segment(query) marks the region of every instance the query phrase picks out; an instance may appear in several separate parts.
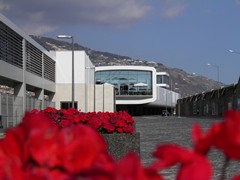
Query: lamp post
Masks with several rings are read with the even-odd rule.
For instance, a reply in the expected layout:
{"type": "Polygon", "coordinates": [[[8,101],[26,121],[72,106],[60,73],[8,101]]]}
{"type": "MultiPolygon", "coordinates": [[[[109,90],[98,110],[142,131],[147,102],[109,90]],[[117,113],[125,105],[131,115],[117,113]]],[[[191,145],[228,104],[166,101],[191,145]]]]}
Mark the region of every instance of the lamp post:
{"type": "MultiPolygon", "coordinates": [[[[220,85],[219,84],[219,66],[218,65],[214,65],[209,63],[206,65],[211,66],[217,69],[217,81],[219,87],[220,85]]],[[[220,87],[218,89],[218,99],[219,97],[219,89],[220,87]]]]}
{"type": "MultiPolygon", "coordinates": [[[[240,54],[240,52],[230,49],[231,50],[227,50],[231,53],[240,54]]],[[[240,77],[239,75],[239,79],[240,81],[240,77]]]]}
{"type": "Polygon", "coordinates": [[[165,97],[165,116],[167,116],[167,92],[166,90],[164,94],[163,94],[165,97]]]}
{"type": "Polygon", "coordinates": [[[180,103],[181,103],[179,99],[178,102],[179,100],[178,107],[178,118],[181,118],[181,116],[180,113],[181,115],[180,110],[181,112],[180,103]]]}
{"type": "Polygon", "coordinates": [[[230,49],[231,50],[227,50],[231,53],[240,54],[240,52],[230,49]]]}
{"type": "Polygon", "coordinates": [[[74,36],[66,35],[58,35],[57,38],[64,39],[72,39],[72,103],[71,107],[74,108],[74,36]]]}
{"type": "MultiPolygon", "coordinates": [[[[164,115],[168,116],[169,115],[168,108],[167,108],[169,105],[168,100],[168,96],[167,98],[168,94],[170,94],[171,92],[171,96],[172,96],[172,92],[167,91],[167,90],[164,91],[166,92],[162,95],[165,96],[165,109],[166,113],[165,111],[166,114],[164,115]]],[[[172,101],[172,98],[171,99],[172,101]]]]}
{"type": "Polygon", "coordinates": [[[218,65],[214,65],[209,63],[206,65],[211,66],[217,69],[217,80],[219,86],[219,66],[218,65]]]}

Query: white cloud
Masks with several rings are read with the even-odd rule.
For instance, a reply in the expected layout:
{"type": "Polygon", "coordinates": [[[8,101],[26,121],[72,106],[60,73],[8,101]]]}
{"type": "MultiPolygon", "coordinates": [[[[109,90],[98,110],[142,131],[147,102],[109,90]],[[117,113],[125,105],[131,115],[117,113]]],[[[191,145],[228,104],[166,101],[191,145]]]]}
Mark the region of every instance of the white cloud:
{"type": "Polygon", "coordinates": [[[170,19],[178,16],[184,12],[186,6],[184,5],[176,5],[168,7],[166,9],[165,8],[161,14],[162,17],[168,19],[170,19]]]}
{"type": "Polygon", "coordinates": [[[40,36],[50,32],[52,32],[58,29],[58,27],[53,25],[54,26],[42,24],[36,23],[38,24],[32,23],[30,24],[29,24],[22,26],[22,30],[28,34],[33,35],[38,35],[40,36]]]}
{"type": "Polygon", "coordinates": [[[240,6],[240,0],[235,0],[238,6],[239,4],[240,6]]]}
{"type": "Polygon", "coordinates": [[[37,30],[37,24],[39,24],[39,28],[42,29],[41,32],[53,30],[57,27],[84,23],[117,26],[126,26],[136,22],[144,18],[147,14],[151,8],[147,3],[147,0],[50,0],[52,1],[46,0],[13,0],[9,1],[5,0],[0,0],[0,10],[4,15],[12,20],[22,23],[16,23],[19,25],[24,23],[21,22],[27,22],[29,23],[23,26],[30,27],[37,30]]]}
{"type": "Polygon", "coordinates": [[[191,3],[191,0],[159,0],[160,4],[161,4],[160,7],[160,14],[162,18],[168,19],[172,19],[181,15],[186,9],[188,4],[191,3]]]}
{"type": "Polygon", "coordinates": [[[0,12],[8,11],[10,9],[10,5],[6,3],[4,3],[0,1],[0,12]]]}

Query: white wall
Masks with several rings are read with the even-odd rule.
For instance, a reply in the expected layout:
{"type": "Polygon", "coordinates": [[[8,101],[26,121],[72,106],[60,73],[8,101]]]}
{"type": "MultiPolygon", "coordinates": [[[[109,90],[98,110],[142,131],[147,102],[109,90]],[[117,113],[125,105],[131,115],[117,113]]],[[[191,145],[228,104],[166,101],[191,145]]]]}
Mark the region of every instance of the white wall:
{"type": "MultiPolygon", "coordinates": [[[[111,86],[103,88],[108,92],[105,94],[98,95],[98,89],[102,88],[94,85],[95,79],[95,68],[87,55],[84,51],[75,51],[74,54],[74,95],[74,100],[78,102],[78,109],[84,112],[102,111],[106,111],[113,112],[114,110],[115,99],[114,92],[114,88],[111,86]],[[100,106],[97,104],[101,104],[100,106]]],[[[60,105],[61,101],[67,101],[72,102],[72,51],[57,51],[56,54],[56,94],[54,100],[56,103],[56,108],[60,110],[60,105]]]]}
{"type": "Polygon", "coordinates": [[[157,89],[157,97],[156,101],[155,101],[150,104],[157,105],[158,105],[170,107],[174,107],[178,101],[176,100],[180,98],[180,94],[173,91],[169,90],[168,89],[157,86],[156,91],[157,89]]]}
{"type": "Polygon", "coordinates": [[[101,111],[102,112],[114,112],[115,110],[115,95],[114,86],[110,85],[106,85],[102,84],[103,85],[96,85],[95,88],[96,88],[95,91],[96,94],[95,99],[95,111],[97,112],[101,111]]]}
{"type": "MultiPolygon", "coordinates": [[[[56,60],[57,58],[56,65],[56,83],[71,83],[72,81],[72,51],[56,51],[56,60]]],[[[86,81],[85,69],[87,61],[90,61],[85,52],[83,51],[75,51],[74,54],[74,82],[77,83],[85,83],[86,81]]]]}

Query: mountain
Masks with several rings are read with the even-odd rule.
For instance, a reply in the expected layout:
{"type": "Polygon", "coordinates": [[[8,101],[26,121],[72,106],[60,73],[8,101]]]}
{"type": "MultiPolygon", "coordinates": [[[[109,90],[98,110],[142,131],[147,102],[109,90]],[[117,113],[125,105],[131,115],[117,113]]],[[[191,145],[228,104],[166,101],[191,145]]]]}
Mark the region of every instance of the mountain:
{"type": "MultiPolygon", "coordinates": [[[[206,91],[210,91],[210,90],[219,88],[220,86],[224,86],[224,84],[215,81],[207,78],[203,76],[198,76],[187,73],[181,69],[168,67],[160,63],[152,61],[141,60],[137,59],[132,59],[131,57],[118,55],[112,53],[106,52],[96,51],[84,46],[74,43],[74,50],[84,50],[88,55],[90,59],[95,66],[100,66],[123,65],[149,66],[156,68],[157,72],[166,72],[170,74],[171,80],[171,89],[176,92],[180,93],[182,97],[192,95],[206,91]]],[[[72,50],[72,44],[69,42],[55,39],[47,37],[35,36],[31,36],[33,39],[48,50],[72,50]]]]}

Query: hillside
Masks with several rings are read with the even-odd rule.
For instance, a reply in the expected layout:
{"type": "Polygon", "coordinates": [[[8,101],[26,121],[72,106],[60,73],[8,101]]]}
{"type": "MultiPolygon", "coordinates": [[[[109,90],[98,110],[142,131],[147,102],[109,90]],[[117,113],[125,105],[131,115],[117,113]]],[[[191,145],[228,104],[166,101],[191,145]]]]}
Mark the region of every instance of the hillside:
{"type": "MultiPolygon", "coordinates": [[[[132,59],[131,57],[118,55],[112,53],[96,51],[84,46],[75,43],[74,46],[75,50],[85,50],[88,55],[95,66],[100,66],[123,65],[131,65],[148,66],[155,67],[158,72],[169,72],[172,82],[172,90],[180,93],[182,97],[199,93],[204,91],[208,91],[213,89],[217,89],[220,85],[215,81],[209,79],[203,76],[195,76],[187,73],[181,69],[173,68],[168,67],[160,63],[152,61],[140,60],[132,59]]],[[[48,50],[71,50],[72,48],[71,43],[69,42],[55,39],[46,37],[32,36],[32,38],[48,50]]]]}

